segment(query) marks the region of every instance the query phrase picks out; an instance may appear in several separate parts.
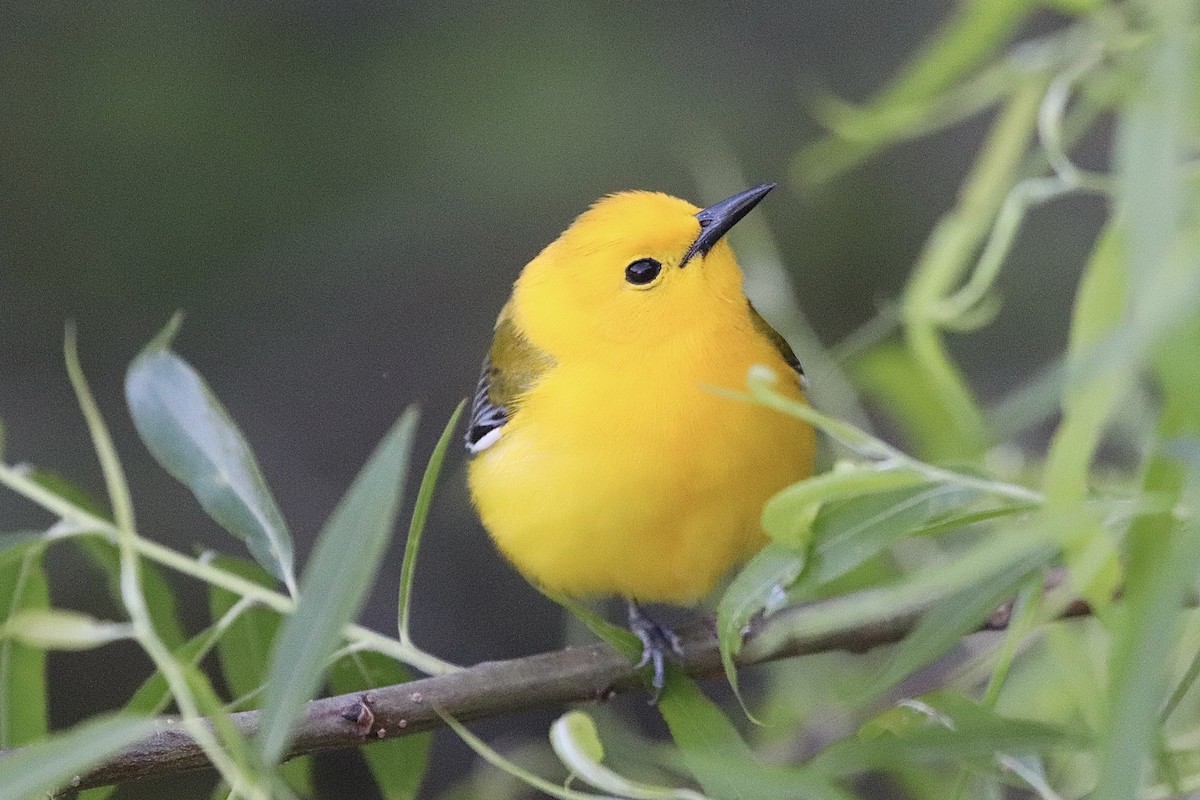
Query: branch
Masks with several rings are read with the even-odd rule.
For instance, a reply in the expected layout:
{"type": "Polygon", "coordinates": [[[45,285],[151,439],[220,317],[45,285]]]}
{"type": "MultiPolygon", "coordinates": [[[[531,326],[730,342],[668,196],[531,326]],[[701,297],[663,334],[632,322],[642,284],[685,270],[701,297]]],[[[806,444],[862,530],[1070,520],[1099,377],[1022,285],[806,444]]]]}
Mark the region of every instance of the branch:
{"type": "MultiPolygon", "coordinates": [[[[296,731],[288,757],[324,750],[357,747],[370,741],[429,730],[443,725],[437,709],[464,722],[530,709],[586,701],[601,701],[642,685],[630,661],[602,642],[512,660],[482,663],[458,672],[357,693],[310,701],[296,731]]],[[[825,605],[837,599],[786,608],[757,624],[747,635],[738,664],[745,666],[801,655],[840,650],[860,652],[901,640],[938,599],[932,597],[896,611],[890,618],[822,634],[795,633],[813,627],[804,623],[820,619],[825,605]]],[[[196,742],[171,719],[164,719],[162,730],[72,783],[74,788],[85,788],[205,768],[210,765],[196,742]]],[[[686,655],[678,662],[689,675],[700,678],[722,674],[714,623],[710,617],[679,630],[686,655]]],[[[244,735],[253,735],[261,724],[258,710],[231,714],[234,723],[244,735]]],[[[979,630],[1001,630],[1009,624],[1011,605],[1001,606],[979,630]]],[[[1086,603],[1073,599],[1062,607],[1061,616],[1089,614],[1086,603]]],[[[1062,572],[1052,571],[1047,588],[1062,583],[1062,572]]]]}

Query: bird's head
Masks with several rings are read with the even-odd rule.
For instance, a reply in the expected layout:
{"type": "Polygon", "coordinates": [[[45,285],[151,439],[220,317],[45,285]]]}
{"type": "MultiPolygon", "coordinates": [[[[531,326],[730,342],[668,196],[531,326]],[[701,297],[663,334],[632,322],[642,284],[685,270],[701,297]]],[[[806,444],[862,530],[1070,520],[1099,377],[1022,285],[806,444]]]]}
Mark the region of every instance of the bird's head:
{"type": "Polygon", "coordinates": [[[672,339],[727,314],[744,314],[743,276],[724,235],[775,186],[766,183],[703,209],[663,193],[635,191],[617,193],[603,198],[578,217],[568,229],[525,267],[514,289],[515,312],[523,328],[536,344],[559,356],[627,343],[644,349],[672,339]]]}

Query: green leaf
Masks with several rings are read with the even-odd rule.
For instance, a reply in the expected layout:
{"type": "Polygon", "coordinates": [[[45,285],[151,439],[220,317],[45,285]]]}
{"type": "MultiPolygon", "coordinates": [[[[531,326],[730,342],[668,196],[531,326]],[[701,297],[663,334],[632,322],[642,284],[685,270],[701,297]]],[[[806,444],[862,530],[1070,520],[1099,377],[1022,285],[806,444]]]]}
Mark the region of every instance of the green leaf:
{"type": "MultiPolygon", "coordinates": [[[[256,606],[243,612],[231,624],[216,646],[222,676],[234,699],[249,695],[262,687],[267,678],[271,649],[282,621],[281,615],[272,609],[256,606]]],[[[255,563],[231,557],[218,556],[213,561],[214,566],[263,586],[272,586],[272,576],[255,563]]],[[[209,607],[211,619],[215,622],[228,612],[240,599],[239,595],[217,586],[209,586],[209,607]]],[[[248,708],[258,708],[256,703],[248,708]]]]}
{"type": "MultiPolygon", "coordinates": [[[[282,623],[281,613],[258,605],[242,610],[215,642],[222,676],[239,710],[259,708],[261,697],[259,693],[267,679],[271,648],[282,623]]],[[[311,795],[313,791],[312,775],[313,758],[306,756],[291,759],[278,765],[277,771],[287,784],[302,795],[311,795]]],[[[212,562],[216,567],[263,586],[270,587],[275,583],[273,577],[256,563],[227,556],[216,556],[212,562]]],[[[216,586],[209,586],[209,610],[214,624],[228,614],[241,599],[240,595],[216,586]]]]}
{"type": "Polygon", "coordinates": [[[601,763],[604,759],[604,748],[594,721],[589,715],[581,711],[571,711],[559,717],[551,727],[550,737],[553,748],[560,759],[569,766],[576,759],[572,757],[564,757],[564,751],[569,750],[583,760],[596,764],[601,763]]]}
{"type": "Polygon", "coordinates": [[[786,598],[785,591],[803,570],[806,560],[803,554],[776,542],[768,544],[743,567],[722,596],[718,606],[717,625],[720,654],[727,679],[744,708],[734,661],[741,648],[743,631],[755,615],[767,608],[773,597],[786,598]]]}
{"type": "Polygon", "coordinates": [[[275,784],[272,793],[268,795],[264,792],[263,796],[286,798],[292,797],[290,790],[279,784],[269,768],[262,764],[247,739],[235,725],[227,710],[206,676],[196,667],[189,664],[181,664],[180,666],[199,713],[206,718],[227,758],[232,761],[242,778],[257,783],[265,779],[275,784]]]}
{"type": "Polygon", "coordinates": [[[811,769],[832,776],[846,776],[877,769],[903,769],[917,763],[958,764],[993,758],[1000,754],[1024,754],[1083,749],[1088,743],[1085,737],[1044,723],[1005,719],[968,699],[949,692],[940,693],[907,702],[867,722],[857,736],[840,741],[827,748],[810,762],[811,769]]]}
{"type": "Polygon", "coordinates": [[[100,500],[71,480],[62,475],[51,470],[39,467],[33,467],[29,473],[29,477],[39,486],[57,495],[71,504],[89,513],[93,516],[110,521],[112,520],[112,511],[100,500]]]}
{"type": "Polygon", "coordinates": [[[47,539],[45,531],[30,531],[20,531],[0,534],[0,568],[22,561],[27,557],[29,550],[27,545],[47,539]]]}
{"type": "Polygon", "coordinates": [[[89,649],[130,637],[133,631],[128,623],[120,623],[97,619],[83,613],[51,608],[27,608],[9,617],[0,632],[0,637],[13,638],[30,647],[59,650],[80,650],[89,649]]]}
{"type": "MultiPolygon", "coordinates": [[[[0,641],[0,749],[29,743],[45,735],[48,725],[48,710],[45,674],[46,654],[44,650],[6,638],[0,641]]],[[[0,620],[7,621],[23,612],[46,609],[49,605],[48,587],[43,564],[43,546],[35,541],[42,536],[37,533],[34,543],[5,549],[0,557],[0,620]]],[[[10,534],[5,537],[7,543],[24,538],[29,534],[10,534]]]]}
{"type": "Polygon", "coordinates": [[[717,800],[786,800],[790,798],[809,800],[850,797],[822,777],[805,768],[791,768],[768,765],[758,761],[725,714],[700,691],[697,685],[673,667],[668,673],[667,686],[658,704],[658,709],[666,722],[684,763],[709,796],[717,800]]]}
{"type": "MultiPolygon", "coordinates": [[[[1125,612],[1118,619],[1111,650],[1108,689],[1109,712],[1100,747],[1097,797],[1105,799],[1132,796],[1142,786],[1161,734],[1157,720],[1170,692],[1168,665],[1177,644],[1182,609],[1200,557],[1200,524],[1194,516],[1177,525],[1170,511],[1137,518],[1130,532],[1128,562],[1124,592],[1125,612]]],[[[1179,466],[1158,455],[1151,464],[1145,483],[1146,491],[1177,492],[1183,479],[1179,466]]],[[[1185,508],[1200,509],[1200,458],[1187,466],[1190,474],[1183,500],[1185,508]]]]}
{"type": "MultiPolygon", "coordinates": [[[[173,590],[156,565],[142,560],[139,565],[141,587],[155,631],[167,646],[173,648],[180,646],[187,638],[180,621],[173,590]]],[[[83,552],[87,559],[106,579],[110,596],[118,606],[123,605],[120,586],[120,563],[118,547],[99,534],[72,536],[72,543],[83,552]]],[[[98,518],[111,521],[112,513],[104,504],[67,477],[43,468],[34,468],[29,475],[38,485],[56,494],[75,506],[98,518]]]]}
{"type": "MultiPolygon", "coordinates": [[[[139,563],[142,593],[154,628],[159,637],[172,650],[182,645],[188,639],[180,621],[174,592],[159,568],[143,559],[139,563]]],[[[105,577],[109,593],[115,603],[122,605],[120,585],[120,555],[116,545],[100,536],[92,535],[73,536],[72,541],[85,555],[90,563],[105,577]]]]}
{"type": "Polygon", "coordinates": [[[427,464],[418,492],[411,518],[401,569],[397,618],[397,625],[401,641],[409,642],[409,620],[411,605],[411,597],[420,543],[446,452],[465,405],[465,400],[458,405],[448,421],[427,464]]]}
{"type": "Polygon", "coordinates": [[[295,594],[292,539],[250,447],[222,404],[193,367],[168,349],[179,322],[177,317],[133,360],[126,377],[125,394],[137,431],[156,460],[166,471],[189,488],[205,511],[228,532],[245,542],[254,558],[295,594]]]}
{"type": "MultiPolygon", "coordinates": [[[[618,800],[614,798],[598,798],[592,794],[569,789],[551,782],[505,758],[472,733],[460,722],[439,710],[435,709],[449,728],[480,757],[495,768],[550,797],[560,800],[618,800]]],[[[478,796],[471,788],[464,788],[471,798],[478,796]]],[[[515,788],[511,794],[507,794],[501,796],[518,796],[515,788]]],[[[482,796],[492,797],[491,793],[482,796]]]]}
{"type": "Polygon", "coordinates": [[[898,424],[913,453],[920,458],[935,462],[963,455],[962,442],[958,440],[958,426],[953,420],[953,411],[935,385],[925,380],[910,350],[897,343],[885,343],[866,352],[850,365],[856,382],[866,394],[898,424]]]}
{"type": "Polygon", "coordinates": [[[326,661],[339,644],[341,627],[354,618],[360,609],[395,523],[417,420],[415,409],[408,409],[384,439],[327,522],[318,539],[303,578],[302,588],[295,612],[287,620],[273,650],[264,707],[264,721],[256,743],[265,762],[276,764],[285,754],[295,722],[320,685],[326,661]]]}
{"type": "Polygon", "coordinates": [[[544,595],[567,610],[588,628],[591,632],[621,653],[632,659],[638,659],[642,652],[642,645],[636,636],[628,629],[612,623],[592,611],[575,599],[549,592],[540,587],[536,587],[544,595]]]}
{"type": "MultiPolygon", "coordinates": [[[[1053,437],[1047,455],[1043,481],[1047,513],[1058,520],[1057,529],[1072,583],[1099,614],[1104,614],[1121,582],[1121,568],[1117,548],[1094,511],[1081,508],[1089,490],[1091,466],[1109,421],[1140,372],[1134,365],[1116,362],[1085,380],[1068,381],[1062,397],[1062,420],[1053,437]]],[[[1069,366],[1077,370],[1086,369],[1095,345],[1124,324],[1128,283],[1121,228],[1111,223],[1097,242],[1077,294],[1068,349],[1069,366]]]]}
{"type": "Polygon", "coordinates": [[[824,114],[834,134],[802,150],[793,163],[792,172],[800,181],[816,183],[827,181],[864,160],[891,142],[907,138],[909,130],[920,121],[935,117],[934,101],[981,64],[1006,41],[1037,4],[1034,0],[966,0],[938,34],[886,88],[863,109],[844,108],[837,114],[824,114]]]}
{"type": "MultiPolygon", "coordinates": [[[[387,739],[370,744],[361,751],[380,791],[385,800],[411,800],[418,797],[428,765],[432,736],[428,732],[387,739]]],[[[404,666],[388,656],[374,652],[362,651],[340,658],[330,669],[329,680],[334,692],[342,695],[406,682],[412,678],[404,666]]]]}
{"type": "Polygon", "coordinates": [[[813,564],[802,580],[807,588],[800,593],[807,597],[814,588],[827,584],[850,572],[898,541],[916,535],[925,535],[929,526],[944,521],[947,516],[973,507],[982,495],[976,490],[945,484],[931,485],[923,484],[881,493],[872,493],[832,503],[825,507],[814,522],[813,545],[810,555],[813,564]]]}
{"type": "Polygon", "coordinates": [[[1013,598],[1030,573],[1040,566],[1040,559],[1010,564],[992,574],[978,576],[973,585],[935,605],[921,620],[912,632],[897,647],[884,671],[865,687],[860,704],[880,696],[918,669],[932,663],[954,647],[966,635],[975,631],[1004,602],[1013,598]]]}
{"type": "MultiPolygon", "coordinates": [[[[141,685],[127,702],[122,710],[127,713],[136,714],[156,715],[162,713],[172,701],[172,696],[166,680],[161,672],[155,671],[141,685]]],[[[172,659],[181,664],[196,667],[211,650],[218,640],[220,632],[215,626],[210,626],[172,651],[172,659]]]]}
{"type": "Polygon", "coordinates": [[[1003,536],[988,537],[948,563],[932,565],[909,575],[897,583],[875,587],[871,590],[835,597],[798,609],[789,609],[787,619],[778,621],[764,630],[754,639],[749,655],[771,652],[785,641],[817,640],[821,637],[866,625],[893,625],[915,614],[924,614],[937,603],[975,586],[979,576],[1008,569],[1009,565],[1047,563],[1054,553],[1041,530],[1006,530],[1003,536]]]}
{"type": "MultiPolygon", "coordinates": [[[[138,688],[122,709],[122,713],[139,716],[155,716],[162,713],[170,704],[173,699],[170,689],[163,674],[156,670],[138,688]]],[[[198,669],[199,663],[205,658],[224,631],[214,624],[205,629],[172,651],[171,657],[185,668],[185,676],[198,669]]],[[[79,800],[105,800],[118,790],[116,785],[107,785],[86,790],[80,793],[79,800]]],[[[280,766],[282,771],[306,759],[294,759],[280,766]]]]}
{"type": "Polygon", "coordinates": [[[703,795],[688,789],[678,789],[632,781],[603,765],[604,749],[594,722],[590,716],[580,711],[572,711],[563,715],[552,724],[549,736],[552,748],[559,759],[570,771],[573,780],[582,780],[599,790],[628,800],[708,800],[703,795]]]}
{"type": "Polygon", "coordinates": [[[811,539],[813,522],[824,504],[847,498],[882,492],[927,483],[927,479],[919,474],[902,468],[888,469],[858,466],[849,462],[840,462],[830,471],[796,483],[780,491],[768,500],[762,512],[762,528],[776,542],[797,549],[803,549],[811,539]]]}
{"type": "Polygon", "coordinates": [[[40,797],[69,785],[72,778],[87,771],[154,732],[156,725],[153,720],[120,715],[94,718],[50,739],[30,745],[0,759],[0,798],[27,798],[40,797]]]}

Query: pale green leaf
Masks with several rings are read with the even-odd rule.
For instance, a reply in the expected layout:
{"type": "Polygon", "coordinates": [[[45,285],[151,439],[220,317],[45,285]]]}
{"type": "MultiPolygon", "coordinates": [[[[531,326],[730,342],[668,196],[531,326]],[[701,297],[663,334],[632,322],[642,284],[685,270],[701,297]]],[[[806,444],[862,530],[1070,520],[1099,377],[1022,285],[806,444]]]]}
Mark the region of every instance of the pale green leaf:
{"type": "Polygon", "coordinates": [[[631,780],[601,764],[605,753],[598,732],[592,718],[581,711],[572,711],[560,717],[551,726],[549,737],[554,752],[575,778],[582,780],[601,791],[632,800],[706,800],[705,796],[692,790],[652,785],[631,780]]]}
{"type": "MultiPolygon", "coordinates": [[[[187,638],[180,620],[173,588],[156,565],[143,560],[138,565],[142,593],[155,631],[164,644],[173,649],[182,645],[187,638]]],[[[121,604],[120,583],[120,558],[117,546],[104,538],[94,535],[73,536],[72,542],[84,553],[91,565],[104,575],[109,593],[115,603],[121,604]]]]}
{"type": "Polygon", "coordinates": [[[718,604],[717,628],[720,655],[727,679],[741,701],[740,687],[734,660],[741,648],[743,632],[755,615],[767,608],[773,597],[786,597],[785,591],[803,570],[806,561],[805,554],[778,543],[770,543],[751,559],[730,584],[718,604]]]}
{"type": "Polygon", "coordinates": [[[412,589],[415,578],[416,564],[421,539],[446,452],[465,406],[462,400],[451,415],[428,461],[418,492],[411,518],[401,569],[398,605],[397,624],[401,641],[408,641],[412,589]]]}
{"type": "Polygon", "coordinates": [[[933,607],[895,650],[885,670],[865,686],[861,700],[873,699],[883,694],[918,669],[932,663],[951,649],[966,635],[975,631],[1004,602],[1013,598],[1029,574],[1040,566],[1040,557],[1025,561],[1018,561],[990,574],[979,575],[971,586],[947,598],[933,607]]]}
{"type": "Polygon", "coordinates": [[[178,324],[177,318],[137,356],[127,372],[125,389],[128,405],[139,435],[160,465],[191,490],[204,510],[228,532],[243,540],[256,560],[294,592],[293,549],[291,535],[250,448],[230,416],[199,374],[186,362],[170,350],[169,345],[178,324]]]}
{"type": "Polygon", "coordinates": [[[57,650],[81,650],[93,648],[130,637],[133,632],[129,624],[96,619],[86,614],[54,608],[27,608],[11,616],[0,630],[0,637],[14,639],[28,646],[57,650]]]}
{"type": "Polygon", "coordinates": [[[305,571],[296,611],[287,619],[273,650],[264,705],[263,724],[256,741],[264,762],[277,763],[285,755],[295,722],[320,685],[326,661],[339,645],[341,628],[359,612],[395,524],[417,419],[416,410],[409,409],[386,436],[324,526],[305,571]]]}
{"type": "Polygon", "coordinates": [[[823,504],[852,497],[881,492],[927,483],[926,478],[912,471],[903,469],[882,469],[855,465],[848,462],[840,462],[831,471],[796,483],[782,490],[768,500],[762,514],[762,525],[765,532],[777,542],[796,549],[803,549],[811,539],[813,522],[823,504]]]}
{"type": "Polygon", "coordinates": [[[667,685],[658,705],[684,763],[708,795],[716,800],[820,800],[824,798],[849,798],[848,794],[837,788],[825,778],[805,768],[770,766],[758,760],[724,713],[689,679],[672,668],[668,675],[667,685]]]}
{"type": "MultiPolygon", "coordinates": [[[[225,683],[234,699],[241,698],[261,689],[266,680],[271,651],[282,620],[280,613],[264,606],[256,606],[245,611],[234,620],[216,645],[218,660],[225,683]]],[[[270,575],[257,564],[232,557],[218,556],[212,562],[216,567],[263,586],[271,586],[273,581],[270,575]]],[[[209,609],[211,620],[216,621],[228,612],[240,599],[239,595],[217,586],[209,586],[209,609]]],[[[248,707],[256,708],[257,704],[248,707]]]]}
{"type": "Polygon", "coordinates": [[[842,740],[825,749],[810,764],[815,771],[833,776],[847,776],[871,770],[907,768],[915,764],[968,764],[982,759],[990,761],[1000,754],[1020,755],[1083,750],[1089,743],[1085,736],[1044,723],[1006,719],[968,699],[949,692],[938,693],[906,702],[865,723],[859,735],[842,740]]]}
{"type": "Polygon", "coordinates": [[[47,740],[30,745],[0,760],[0,797],[14,799],[40,797],[69,785],[72,779],[153,733],[156,726],[153,720],[120,715],[94,718],[47,740]]]}

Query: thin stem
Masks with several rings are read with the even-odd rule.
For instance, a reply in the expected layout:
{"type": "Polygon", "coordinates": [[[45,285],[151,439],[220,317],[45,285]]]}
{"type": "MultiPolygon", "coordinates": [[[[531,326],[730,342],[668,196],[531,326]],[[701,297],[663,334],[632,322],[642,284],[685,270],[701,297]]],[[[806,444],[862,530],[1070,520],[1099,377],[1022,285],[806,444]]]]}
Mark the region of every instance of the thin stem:
{"type": "MultiPolygon", "coordinates": [[[[145,537],[138,536],[133,541],[133,547],[143,557],[181,573],[227,590],[278,612],[287,614],[294,612],[295,604],[291,598],[202,561],[185,555],[145,537]]],[[[0,463],[0,483],[63,519],[72,521],[82,528],[105,536],[115,541],[120,533],[111,522],[95,516],[39,485],[20,470],[0,463]]],[[[360,643],[370,649],[392,657],[430,675],[438,675],[458,671],[459,667],[411,646],[356,624],[350,624],[343,629],[343,634],[349,641],[360,643]]]]}
{"type": "Polygon", "coordinates": [[[132,626],[135,640],[149,656],[164,679],[181,713],[183,725],[221,775],[231,786],[256,800],[270,800],[269,792],[228,754],[207,725],[180,665],[157,634],[141,587],[135,543],[140,538],[136,532],[132,501],[122,467],[110,434],[83,372],[78,356],[73,326],[68,326],[64,342],[64,351],[67,373],[84,417],[99,461],[116,522],[115,529],[120,561],[120,594],[132,626]]]}

